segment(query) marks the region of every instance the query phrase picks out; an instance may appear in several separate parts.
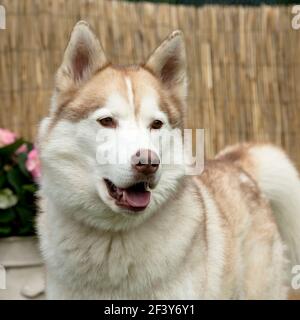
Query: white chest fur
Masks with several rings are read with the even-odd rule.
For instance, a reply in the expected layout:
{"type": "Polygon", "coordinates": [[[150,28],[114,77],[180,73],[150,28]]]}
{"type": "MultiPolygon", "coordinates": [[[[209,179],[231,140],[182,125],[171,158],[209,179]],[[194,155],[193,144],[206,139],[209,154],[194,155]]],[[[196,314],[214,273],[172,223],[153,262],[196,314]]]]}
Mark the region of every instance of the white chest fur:
{"type": "Polygon", "coordinates": [[[63,215],[52,208],[52,212],[47,212],[40,220],[40,231],[42,235],[42,246],[48,268],[48,294],[50,298],[100,298],[104,299],[119,298],[137,299],[170,298],[199,298],[203,290],[205,275],[205,255],[202,230],[202,219],[201,210],[194,208],[192,216],[185,203],[185,209],[175,201],[174,205],[150,218],[142,226],[126,232],[103,232],[86,226],[74,220],[69,216],[63,215]]]}

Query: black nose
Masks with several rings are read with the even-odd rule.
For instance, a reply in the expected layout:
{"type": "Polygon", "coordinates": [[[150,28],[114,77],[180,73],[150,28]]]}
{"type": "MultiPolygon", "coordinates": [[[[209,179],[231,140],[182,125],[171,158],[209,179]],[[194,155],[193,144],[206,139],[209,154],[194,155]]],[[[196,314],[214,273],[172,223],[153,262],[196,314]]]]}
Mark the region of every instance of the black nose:
{"type": "Polygon", "coordinates": [[[158,170],[160,162],[158,155],[154,152],[148,149],[141,149],[136,152],[136,154],[132,156],[131,161],[132,166],[137,172],[142,173],[146,175],[155,173],[158,170]]]}

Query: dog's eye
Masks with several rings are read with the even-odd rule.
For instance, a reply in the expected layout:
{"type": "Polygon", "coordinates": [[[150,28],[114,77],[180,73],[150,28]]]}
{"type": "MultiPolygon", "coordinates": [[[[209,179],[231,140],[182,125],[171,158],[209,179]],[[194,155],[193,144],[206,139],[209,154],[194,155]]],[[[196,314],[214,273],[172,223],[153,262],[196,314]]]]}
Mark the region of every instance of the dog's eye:
{"type": "Polygon", "coordinates": [[[159,129],[163,126],[163,122],[159,120],[154,120],[151,125],[151,129],[159,129]]]}
{"type": "Polygon", "coordinates": [[[100,123],[103,126],[109,128],[114,128],[116,127],[116,123],[114,119],[111,117],[108,117],[100,119],[97,120],[99,124],[100,123]]]}

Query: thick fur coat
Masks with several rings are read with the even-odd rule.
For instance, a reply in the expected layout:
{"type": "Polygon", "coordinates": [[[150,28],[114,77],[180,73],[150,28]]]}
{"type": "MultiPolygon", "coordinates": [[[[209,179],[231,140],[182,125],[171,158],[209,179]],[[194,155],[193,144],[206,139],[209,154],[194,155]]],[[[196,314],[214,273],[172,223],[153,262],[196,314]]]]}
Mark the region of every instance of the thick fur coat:
{"type": "Polygon", "coordinates": [[[101,145],[100,158],[104,149],[110,153],[114,147],[112,143],[105,144],[96,139],[100,126],[111,140],[112,132],[121,131],[122,147],[136,152],[137,145],[129,143],[132,129],[138,130],[139,147],[147,130],[170,132],[184,127],[187,89],[185,51],[183,38],[180,31],[175,31],[155,50],[145,64],[125,67],[115,66],[109,63],[98,40],[85,22],[79,22],[74,28],[56,79],[56,85],[49,116],[42,121],[39,134],[39,144],[42,166],[41,195],[41,212],[37,220],[42,252],[47,266],[47,294],[49,299],[282,299],[288,296],[290,266],[300,261],[300,184],[297,171],[283,151],[270,145],[243,144],[227,148],[213,160],[206,161],[204,171],[198,176],[186,176],[181,166],[161,165],[148,181],[151,197],[145,208],[136,212],[127,203],[121,207],[110,187],[122,192],[143,178],[134,174],[131,163],[102,166],[96,160],[97,147],[101,145]]]}

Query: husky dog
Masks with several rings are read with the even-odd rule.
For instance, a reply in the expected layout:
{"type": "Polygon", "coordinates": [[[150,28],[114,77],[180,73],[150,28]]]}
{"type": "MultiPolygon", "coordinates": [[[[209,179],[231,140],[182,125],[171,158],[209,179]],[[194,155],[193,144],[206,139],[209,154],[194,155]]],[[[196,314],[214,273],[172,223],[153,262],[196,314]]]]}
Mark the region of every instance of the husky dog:
{"type": "Polygon", "coordinates": [[[185,47],[182,33],[176,30],[152,53],[144,65],[118,66],[110,64],[99,42],[86,22],[78,22],[74,28],[61,65],[56,76],[55,89],[49,116],[42,121],[39,132],[39,144],[42,166],[41,195],[41,213],[38,219],[38,231],[47,270],[47,294],[49,299],[285,299],[290,285],[288,281],[292,266],[300,262],[300,184],[297,171],[283,151],[271,145],[255,144],[244,144],[228,147],[212,160],[206,161],[204,171],[198,176],[186,175],[183,166],[163,165],[157,150],[143,147],[144,138],[148,132],[165,134],[184,127],[185,122],[187,85],[185,47]],[[128,161],[118,164],[101,164],[97,155],[114,152],[116,147],[112,137],[116,133],[121,133],[121,149],[129,151],[128,161]],[[132,131],[138,132],[138,144],[132,143],[132,131]],[[108,139],[99,142],[99,132],[108,139]]]}

